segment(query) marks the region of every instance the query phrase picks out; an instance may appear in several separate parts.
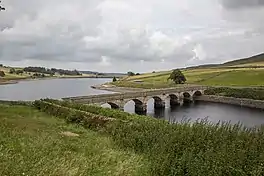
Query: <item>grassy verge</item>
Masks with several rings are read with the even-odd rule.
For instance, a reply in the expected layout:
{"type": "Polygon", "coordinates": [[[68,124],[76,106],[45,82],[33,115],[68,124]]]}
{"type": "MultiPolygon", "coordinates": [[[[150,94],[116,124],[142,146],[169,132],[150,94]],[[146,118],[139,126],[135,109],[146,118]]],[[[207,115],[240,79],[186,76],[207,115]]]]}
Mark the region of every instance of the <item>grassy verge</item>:
{"type": "Polygon", "coordinates": [[[10,105],[4,105],[0,104],[0,165],[0,175],[64,175],[114,175],[147,175],[148,162],[140,155],[127,150],[122,150],[114,143],[112,138],[106,136],[74,124],[67,124],[64,120],[56,118],[26,106],[10,105]],[[79,135],[78,137],[63,135],[60,133],[68,131],[79,135]]]}
{"type": "Polygon", "coordinates": [[[245,98],[257,100],[264,100],[264,89],[258,88],[260,89],[252,88],[237,89],[233,88],[226,88],[222,87],[224,88],[211,88],[207,90],[205,90],[205,94],[208,95],[213,95],[224,96],[238,98],[245,98]]]}
{"type": "MultiPolygon", "coordinates": [[[[147,175],[207,175],[211,176],[224,175],[264,175],[264,128],[256,129],[248,129],[244,128],[240,125],[232,125],[224,123],[219,123],[215,125],[209,124],[205,121],[200,121],[193,124],[186,123],[176,124],[169,124],[165,121],[161,121],[148,118],[128,118],[126,119],[120,118],[117,113],[115,119],[97,129],[106,135],[111,136],[114,141],[116,146],[136,153],[146,158],[150,163],[150,169],[147,175]]],[[[89,116],[85,115],[85,109],[80,110],[77,105],[71,104],[67,104],[67,109],[71,107],[72,112],[63,110],[63,108],[51,108],[58,107],[59,102],[49,103],[47,107],[42,101],[38,102],[34,105],[39,109],[67,120],[82,125],[87,126],[85,122],[89,116]]],[[[95,112],[93,113],[100,114],[100,112],[95,112]]],[[[91,110],[87,109],[90,113],[91,110]]]]}

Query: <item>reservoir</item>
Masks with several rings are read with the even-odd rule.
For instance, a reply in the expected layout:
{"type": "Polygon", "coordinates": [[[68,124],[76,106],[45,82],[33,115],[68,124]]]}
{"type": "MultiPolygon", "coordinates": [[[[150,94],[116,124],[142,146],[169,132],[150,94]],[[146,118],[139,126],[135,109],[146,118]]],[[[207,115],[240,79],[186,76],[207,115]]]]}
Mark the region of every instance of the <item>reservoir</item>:
{"type": "MultiPolygon", "coordinates": [[[[175,122],[185,121],[186,120],[195,121],[199,119],[206,119],[210,122],[216,123],[220,121],[224,121],[229,122],[234,124],[239,122],[248,127],[252,127],[257,126],[264,125],[264,111],[257,109],[246,108],[232,105],[216,103],[204,102],[198,102],[193,104],[182,106],[175,107],[173,108],[169,107],[169,102],[166,102],[166,108],[162,110],[154,110],[154,100],[150,99],[148,102],[148,107],[147,114],[156,118],[169,120],[175,122]]],[[[101,94],[108,94],[111,92],[93,89],[92,90],[91,86],[105,83],[106,82],[111,81],[111,79],[107,79],[99,78],[101,79],[89,78],[82,78],[78,79],[53,79],[29,81],[22,81],[17,84],[1,85],[0,88],[0,100],[35,100],[43,98],[50,98],[59,99],[64,97],[81,96],[101,94]]],[[[134,106],[134,102],[130,100],[125,106],[125,111],[131,113],[135,112],[134,106]]]]}

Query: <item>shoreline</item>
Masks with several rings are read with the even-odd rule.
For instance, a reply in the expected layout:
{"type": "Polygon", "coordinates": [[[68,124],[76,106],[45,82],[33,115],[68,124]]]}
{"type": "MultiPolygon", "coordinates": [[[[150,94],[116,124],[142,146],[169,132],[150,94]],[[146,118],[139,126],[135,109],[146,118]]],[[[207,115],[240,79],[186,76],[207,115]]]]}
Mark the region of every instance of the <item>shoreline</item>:
{"type": "Polygon", "coordinates": [[[3,79],[1,80],[0,78],[0,86],[3,85],[16,84],[22,81],[32,81],[41,80],[58,79],[89,79],[87,78],[94,79],[109,79],[112,77],[100,77],[84,76],[80,76],[76,77],[53,77],[37,78],[21,78],[7,79],[3,79]]]}
{"type": "Polygon", "coordinates": [[[113,92],[117,92],[121,93],[132,92],[144,91],[146,89],[137,88],[121,87],[119,87],[105,83],[106,84],[103,84],[91,86],[91,88],[98,90],[103,90],[113,92]]]}

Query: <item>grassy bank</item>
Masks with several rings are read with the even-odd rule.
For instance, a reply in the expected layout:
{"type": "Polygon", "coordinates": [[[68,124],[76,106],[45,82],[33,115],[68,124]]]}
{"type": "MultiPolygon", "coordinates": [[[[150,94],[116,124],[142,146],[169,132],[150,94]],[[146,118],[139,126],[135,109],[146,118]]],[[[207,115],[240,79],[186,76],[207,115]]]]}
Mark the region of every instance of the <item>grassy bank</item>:
{"type": "Polygon", "coordinates": [[[186,123],[180,124],[169,124],[168,122],[149,118],[139,118],[133,115],[126,116],[125,113],[116,111],[117,113],[113,115],[113,110],[102,112],[100,108],[96,109],[87,105],[77,105],[73,103],[65,103],[57,101],[37,101],[34,106],[40,110],[66,120],[66,121],[99,131],[113,139],[115,146],[119,147],[142,156],[149,162],[150,170],[147,171],[147,175],[207,175],[211,176],[224,175],[264,175],[264,128],[256,129],[248,129],[244,128],[240,125],[231,125],[223,123],[219,123],[215,125],[209,124],[204,121],[200,121],[193,124],[186,123]],[[105,123],[105,119],[110,117],[115,117],[105,123]]]}
{"type": "Polygon", "coordinates": [[[0,158],[0,175],[29,175],[99,175],[147,175],[148,171],[148,162],[139,154],[124,149],[122,150],[116,145],[111,137],[103,135],[97,132],[86,129],[76,124],[67,124],[64,119],[56,118],[29,107],[14,105],[6,105],[0,104],[0,158]],[[78,136],[71,136],[71,133],[80,135],[78,136]],[[63,135],[62,132],[70,132],[63,135]]]}
{"type": "Polygon", "coordinates": [[[224,88],[211,88],[207,90],[205,90],[205,94],[208,95],[213,95],[224,96],[238,98],[244,98],[258,100],[264,100],[264,88],[257,88],[259,89],[253,88],[236,89],[234,88],[226,88],[222,87],[224,88]]]}

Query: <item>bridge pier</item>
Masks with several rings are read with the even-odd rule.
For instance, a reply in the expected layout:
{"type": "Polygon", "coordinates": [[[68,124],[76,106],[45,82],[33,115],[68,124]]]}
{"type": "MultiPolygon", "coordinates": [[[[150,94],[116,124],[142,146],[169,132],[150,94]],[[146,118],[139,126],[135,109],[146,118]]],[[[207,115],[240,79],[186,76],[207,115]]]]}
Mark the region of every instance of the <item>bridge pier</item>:
{"type": "Polygon", "coordinates": [[[161,109],[165,108],[165,101],[155,101],[154,104],[154,109],[161,109]]]}
{"type": "Polygon", "coordinates": [[[122,111],[124,111],[124,106],[119,106],[119,110],[122,111]]]}
{"type": "Polygon", "coordinates": [[[145,103],[141,103],[143,104],[135,104],[135,112],[144,113],[148,112],[147,111],[147,104],[145,103]]]}
{"type": "Polygon", "coordinates": [[[178,106],[181,104],[178,100],[171,99],[170,101],[170,105],[171,107],[178,106]]]}
{"type": "Polygon", "coordinates": [[[191,97],[187,97],[189,98],[184,98],[183,100],[183,104],[189,104],[193,103],[193,98],[191,97]]]}

